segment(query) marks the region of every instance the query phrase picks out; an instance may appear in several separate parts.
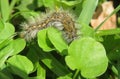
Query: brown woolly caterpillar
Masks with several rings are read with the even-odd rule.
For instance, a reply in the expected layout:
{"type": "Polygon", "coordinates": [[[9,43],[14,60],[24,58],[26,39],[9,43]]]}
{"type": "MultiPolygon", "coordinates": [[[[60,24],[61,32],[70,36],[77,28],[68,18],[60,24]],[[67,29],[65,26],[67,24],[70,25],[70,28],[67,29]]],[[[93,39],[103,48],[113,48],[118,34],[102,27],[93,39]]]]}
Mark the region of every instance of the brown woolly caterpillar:
{"type": "Polygon", "coordinates": [[[47,15],[41,18],[41,17],[30,18],[32,19],[28,20],[28,22],[25,22],[21,24],[22,28],[22,32],[20,32],[20,36],[24,38],[25,38],[26,41],[30,41],[35,38],[37,33],[38,33],[38,31],[48,27],[51,26],[53,26],[59,30],[62,31],[63,35],[63,37],[68,43],[75,39],[78,35],[77,36],[77,31],[75,26],[75,22],[73,18],[68,12],[62,11],[55,11],[49,14],[45,14],[47,15]]]}

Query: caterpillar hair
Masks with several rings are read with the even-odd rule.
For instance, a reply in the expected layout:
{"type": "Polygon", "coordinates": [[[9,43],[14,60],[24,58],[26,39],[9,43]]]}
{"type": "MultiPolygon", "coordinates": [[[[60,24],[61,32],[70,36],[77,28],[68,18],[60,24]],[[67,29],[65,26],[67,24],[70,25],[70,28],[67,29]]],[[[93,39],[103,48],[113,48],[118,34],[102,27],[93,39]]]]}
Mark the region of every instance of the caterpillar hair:
{"type": "Polygon", "coordinates": [[[77,38],[78,37],[77,32],[76,25],[74,17],[70,14],[68,13],[70,12],[65,11],[61,10],[63,11],[55,11],[45,15],[41,17],[41,16],[36,17],[32,17],[31,19],[26,22],[23,22],[20,26],[22,27],[22,31],[20,33],[20,37],[24,38],[26,41],[30,41],[35,38],[36,38],[36,34],[37,34],[39,30],[41,30],[50,26],[53,26],[59,30],[62,31],[63,37],[68,43],[77,38]]]}

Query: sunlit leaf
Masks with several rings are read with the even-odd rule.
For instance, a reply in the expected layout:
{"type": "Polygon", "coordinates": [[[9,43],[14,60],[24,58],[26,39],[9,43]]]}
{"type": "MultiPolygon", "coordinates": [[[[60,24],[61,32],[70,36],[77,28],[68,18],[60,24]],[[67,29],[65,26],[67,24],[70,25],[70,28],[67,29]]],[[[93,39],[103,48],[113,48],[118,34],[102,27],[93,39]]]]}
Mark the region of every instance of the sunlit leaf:
{"type": "Polygon", "coordinates": [[[51,9],[55,9],[55,0],[42,0],[45,7],[49,7],[51,9]]]}
{"type": "Polygon", "coordinates": [[[17,55],[13,56],[7,60],[8,67],[9,66],[10,66],[12,70],[15,74],[19,75],[24,78],[27,77],[28,74],[32,72],[33,68],[34,68],[32,63],[27,57],[20,55],[17,55]]]}
{"type": "Polygon", "coordinates": [[[82,76],[86,77],[87,78],[94,78],[101,75],[102,74],[106,71],[108,64],[108,60],[106,54],[106,52],[104,48],[100,43],[89,37],[85,37],[87,38],[83,38],[73,41],[68,49],[68,57],[67,55],[65,59],[67,64],[72,70],[79,69],[81,72],[82,76]]]}
{"type": "Polygon", "coordinates": [[[53,50],[51,43],[48,39],[47,36],[47,29],[45,29],[38,32],[38,45],[45,51],[49,51],[53,50]]]}
{"type": "Polygon", "coordinates": [[[0,10],[2,17],[2,18],[4,22],[8,20],[10,13],[9,4],[9,0],[0,0],[0,10]]]}
{"type": "Polygon", "coordinates": [[[66,49],[68,48],[66,47],[68,47],[66,42],[65,41],[62,36],[62,33],[58,30],[53,27],[49,27],[51,28],[48,28],[48,37],[56,49],[60,52],[61,52],[66,49]]]}
{"type": "Polygon", "coordinates": [[[24,39],[15,39],[17,40],[13,40],[11,43],[12,47],[13,47],[14,51],[13,55],[20,53],[20,51],[22,51],[25,47],[26,43],[24,39]]]}
{"type": "Polygon", "coordinates": [[[4,28],[0,33],[1,37],[0,38],[0,43],[4,40],[13,35],[15,30],[13,25],[9,23],[4,23],[4,28]]]}
{"type": "Polygon", "coordinates": [[[84,23],[88,25],[89,24],[94,13],[96,6],[97,8],[98,0],[84,0],[83,4],[82,8],[83,6],[83,8],[79,17],[77,21],[80,23],[84,23]]]}
{"type": "Polygon", "coordinates": [[[7,45],[4,49],[0,50],[0,70],[4,68],[3,67],[5,63],[5,62],[9,56],[11,56],[13,54],[14,50],[11,45],[7,45]]]}
{"type": "Polygon", "coordinates": [[[9,41],[9,42],[5,47],[0,49],[0,61],[1,65],[0,63],[0,68],[2,68],[2,67],[9,56],[15,55],[19,53],[21,52],[19,51],[22,51],[24,49],[25,45],[25,41],[22,39],[15,39],[17,40],[13,40],[9,41]]]}
{"type": "Polygon", "coordinates": [[[0,18],[0,33],[4,28],[4,24],[2,20],[0,18]]]}

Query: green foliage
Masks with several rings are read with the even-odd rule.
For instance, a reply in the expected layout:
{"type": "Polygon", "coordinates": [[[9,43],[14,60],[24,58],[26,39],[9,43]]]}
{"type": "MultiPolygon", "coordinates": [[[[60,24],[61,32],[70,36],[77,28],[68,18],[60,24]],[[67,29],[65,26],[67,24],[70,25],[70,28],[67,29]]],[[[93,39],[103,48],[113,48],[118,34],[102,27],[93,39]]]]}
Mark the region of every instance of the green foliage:
{"type": "Polygon", "coordinates": [[[41,48],[45,51],[47,52],[48,50],[48,52],[54,50],[52,46],[51,47],[51,43],[48,39],[47,36],[47,29],[45,29],[38,32],[38,43],[41,48]]]}
{"type": "Polygon", "coordinates": [[[1,10],[2,18],[4,21],[7,21],[7,19],[9,18],[9,15],[10,15],[9,3],[8,0],[0,1],[0,10],[1,10]],[[5,6],[5,7],[4,6],[5,6]],[[4,7],[4,8],[3,8],[4,7]]]}
{"type": "Polygon", "coordinates": [[[69,47],[68,50],[68,56],[66,56],[66,59],[65,57],[67,65],[73,70],[77,69],[81,71],[81,74],[85,77],[89,78],[93,78],[102,74],[107,69],[108,61],[107,56],[106,58],[106,53],[104,47],[100,43],[89,37],[86,37],[79,39],[72,42],[69,47]],[[78,60],[80,61],[75,61],[78,60]]]}
{"type": "Polygon", "coordinates": [[[67,49],[67,45],[64,40],[64,39],[61,38],[62,35],[61,32],[53,28],[49,28],[48,31],[48,38],[49,38],[51,42],[58,51],[61,52],[66,49],[67,49]]]}
{"type": "Polygon", "coordinates": [[[85,0],[83,3],[83,8],[80,15],[78,19],[78,22],[82,24],[83,23],[87,24],[88,25],[91,19],[96,7],[98,3],[98,0],[85,0]],[[88,3],[89,3],[89,4],[88,5],[88,3]]]}
{"type": "Polygon", "coordinates": [[[33,69],[33,64],[32,63],[27,57],[19,55],[15,55],[13,56],[7,60],[8,66],[9,67],[10,67],[13,72],[13,73],[17,74],[25,79],[27,76],[27,74],[31,73],[33,69]]]}
{"type": "Polygon", "coordinates": [[[41,31],[39,31],[38,36],[38,43],[41,48],[45,51],[51,51],[57,49],[60,53],[61,52],[66,49],[67,49],[68,46],[67,45],[64,40],[64,39],[61,38],[62,35],[61,32],[56,29],[52,27],[45,29],[41,31]],[[55,46],[55,49],[54,48],[55,46]]]}
{"type": "Polygon", "coordinates": [[[90,78],[99,79],[110,79],[110,75],[111,76],[115,78],[120,78],[120,66],[119,68],[120,61],[119,63],[120,57],[120,38],[119,33],[120,35],[120,29],[118,28],[110,30],[98,31],[98,30],[105,21],[111,16],[116,13],[120,10],[120,6],[117,7],[110,16],[107,17],[95,30],[89,26],[89,24],[96,7],[97,7],[99,1],[97,0],[43,0],[0,0],[0,79],[82,79],[86,78],[86,79],[90,78]],[[33,42],[26,42],[24,39],[17,36],[19,28],[18,25],[25,19],[27,19],[31,17],[33,18],[39,15],[37,14],[51,11],[55,10],[56,7],[60,9],[69,10],[77,17],[76,20],[77,25],[81,29],[78,29],[79,33],[81,34],[79,39],[76,39],[69,44],[63,39],[61,31],[58,30],[52,27],[52,26],[48,28],[40,30],[37,35],[37,39],[32,41],[33,42]],[[111,74],[107,73],[111,71],[111,74]]]}

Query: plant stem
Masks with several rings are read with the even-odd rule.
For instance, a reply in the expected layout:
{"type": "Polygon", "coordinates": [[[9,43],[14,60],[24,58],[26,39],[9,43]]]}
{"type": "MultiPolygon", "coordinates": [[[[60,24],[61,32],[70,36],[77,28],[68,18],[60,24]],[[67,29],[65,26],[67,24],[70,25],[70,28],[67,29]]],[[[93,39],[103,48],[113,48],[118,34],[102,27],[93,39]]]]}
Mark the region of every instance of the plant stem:
{"type": "Polygon", "coordinates": [[[77,69],[73,77],[73,79],[77,79],[76,78],[79,72],[79,70],[77,69]]]}
{"type": "Polygon", "coordinates": [[[18,0],[11,0],[11,3],[9,8],[10,10],[11,13],[15,5],[18,0]]]}
{"type": "Polygon", "coordinates": [[[96,32],[96,35],[99,36],[111,35],[120,34],[120,29],[118,28],[114,29],[106,30],[100,30],[96,32]]]}

